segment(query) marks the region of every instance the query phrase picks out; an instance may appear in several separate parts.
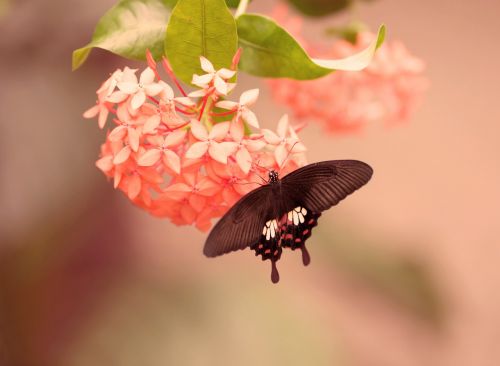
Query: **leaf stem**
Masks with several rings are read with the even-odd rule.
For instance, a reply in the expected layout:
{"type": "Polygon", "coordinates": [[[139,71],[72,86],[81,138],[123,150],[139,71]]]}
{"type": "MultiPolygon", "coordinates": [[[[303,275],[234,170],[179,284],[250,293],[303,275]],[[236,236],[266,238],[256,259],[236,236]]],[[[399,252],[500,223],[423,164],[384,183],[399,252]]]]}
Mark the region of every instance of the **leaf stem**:
{"type": "Polygon", "coordinates": [[[240,2],[237,9],[235,14],[235,18],[237,18],[241,15],[245,13],[248,6],[248,0],[240,0],[240,2]]]}

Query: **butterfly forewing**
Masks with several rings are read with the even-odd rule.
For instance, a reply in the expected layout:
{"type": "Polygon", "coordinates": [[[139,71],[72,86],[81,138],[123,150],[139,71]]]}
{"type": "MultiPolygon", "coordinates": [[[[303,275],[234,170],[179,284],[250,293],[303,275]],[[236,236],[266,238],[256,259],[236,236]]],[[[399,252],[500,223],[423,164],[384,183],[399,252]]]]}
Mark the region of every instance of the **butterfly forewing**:
{"type": "Polygon", "coordinates": [[[206,256],[213,257],[248,247],[254,244],[258,241],[266,222],[271,216],[273,200],[271,186],[263,186],[249,193],[234,205],[213,228],[208,237],[203,251],[206,256]]]}
{"type": "Polygon", "coordinates": [[[348,195],[352,193],[368,182],[372,175],[373,171],[371,167],[363,162],[352,160],[336,160],[314,163],[300,168],[284,177],[281,182],[284,191],[297,202],[314,212],[319,213],[337,204],[348,195]]]}

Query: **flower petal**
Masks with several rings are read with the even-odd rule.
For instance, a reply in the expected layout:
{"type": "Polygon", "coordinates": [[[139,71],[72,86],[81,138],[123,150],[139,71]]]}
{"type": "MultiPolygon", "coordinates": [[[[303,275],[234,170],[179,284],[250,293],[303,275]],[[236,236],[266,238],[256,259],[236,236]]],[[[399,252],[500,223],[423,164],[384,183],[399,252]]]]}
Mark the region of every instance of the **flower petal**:
{"type": "Polygon", "coordinates": [[[146,85],[144,88],[146,95],[151,96],[155,96],[159,94],[163,91],[163,87],[161,84],[157,83],[153,83],[146,85]]]}
{"type": "Polygon", "coordinates": [[[192,120],[190,124],[191,130],[192,135],[197,139],[201,141],[203,141],[207,140],[209,135],[206,129],[200,122],[196,120],[192,120]]]}
{"type": "Polygon", "coordinates": [[[205,87],[212,81],[214,76],[211,74],[198,75],[194,74],[192,80],[192,84],[193,84],[200,87],[205,87]]]}
{"type": "Polygon", "coordinates": [[[190,146],[190,148],[186,151],[185,156],[186,158],[191,159],[196,159],[201,157],[206,153],[208,148],[208,144],[205,142],[195,142],[194,144],[190,146]]]}
{"type": "Polygon", "coordinates": [[[98,103],[87,110],[83,113],[83,117],[87,119],[94,118],[100,111],[101,107],[98,103]]]}
{"type": "Polygon", "coordinates": [[[124,146],[116,155],[113,160],[113,164],[117,165],[121,164],[126,161],[127,161],[131,153],[131,150],[129,146],[127,145],[128,146],[124,146]]]}
{"type": "Polygon", "coordinates": [[[120,91],[122,91],[122,92],[130,95],[136,93],[139,88],[137,82],[119,82],[117,85],[120,91]]]}
{"type": "Polygon", "coordinates": [[[209,139],[213,139],[219,141],[224,139],[227,135],[228,134],[230,125],[229,122],[220,122],[222,123],[218,123],[213,126],[209,133],[209,139]]]}
{"type": "Polygon", "coordinates": [[[200,56],[200,59],[201,67],[205,72],[210,73],[214,73],[215,71],[213,64],[206,58],[202,56],[200,56]]]}
{"type": "Polygon", "coordinates": [[[239,105],[238,103],[231,101],[225,100],[223,101],[217,102],[215,105],[216,107],[228,110],[236,109],[239,105]]]}
{"type": "Polygon", "coordinates": [[[227,156],[229,156],[233,154],[237,149],[238,147],[238,143],[229,141],[225,141],[218,144],[226,151],[227,156]]]}
{"type": "Polygon", "coordinates": [[[245,121],[250,125],[253,127],[258,128],[259,128],[259,124],[256,116],[252,111],[245,107],[242,112],[242,116],[245,121]]]}
{"type": "Polygon", "coordinates": [[[174,97],[174,92],[171,86],[161,80],[159,83],[161,85],[163,89],[160,95],[160,98],[166,101],[172,100],[174,97]]]}
{"type": "Polygon", "coordinates": [[[128,180],[127,192],[130,200],[134,200],[139,194],[141,190],[141,179],[139,175],[135,174],[131,176],[130,176],[128,180]]]}
{"type": "Polygon", "coordinates": [[[115,127],[110,133],[108,136],[108,140],[111,141],[118,141],[122,140],[125,136],[127,132],[127,128],[124,126],[120,125],[120,126],[115,127]]]}
{"type": "Polygon", "coordinates": [[[241,197],[241,195],[237,193],[234,189],[227,187],[229,188],[225,188],[222,192],[222,195],[224,199],[225,202],[227,202],[227,204],[231,206],[235,204],[241,197]]]}
{"type": "Polygon", "coordinates": [[[246,148],[241,148],[237,151],[236,156],[236,160],[239,166],[246,175],[250,170],[252,162],[252,159],[250,154],[246,148]]]}
{"type": "Polygon", "coordinates": [[[217,75],[226,80],[227,80],[233,77],[236,73],[236,71],[224,68],[222,68],[217,71],[217,75]]]}
{"type": "Polygon", "coordinates": [[[155,114],[148,118],[144,124],[142,132],[145,134],[150,134],[155,132],[156,128],[160,125],[161,119],[160,115],[155,114]]]}
{"type": "Polygon", "coordinates": [[[119,120],[123,122],[127,122],[129,121],[131,117],[129,112],[128,109],[127,104],[123,103],[123,104],[118,105],[116,114],[119,120]]]}
{"type": "Polygon", "coordinates": [[[212,142],[209,147],[208,150],[210,156],[215,160],[223,164],[227,164],[227,159],[230,154],[222,145],[216,142],[212,142]]]}
{"type": "Polygon", "coordinates": [[[190,98],[186,97],[178,97],[174,98],[175,101],[187,107],[192,107],[196,105],[190,98]]]}
{"type": "Polygon", "coordinates": [[[284,114],[280,119],[278,123],[277,130],[278,135],[283,138],[286,137],[289,127],[288,119],[288,115],[286,114],[284,114]]]}
{"type": "Polygon", "coordinates": [[[267,129],[262,129],[261,133],[262,132],[263,133],[265,141],[270,144],[275,145],[279,144],[280,143],[282,139],[278,136],[272,131],[267,129]]]}
{"type": "Polygon", "coordinates": [[[215,75],[214,80],[214,84],[215,88],[219,94],[223,95],[227,95],[228,90],[225,82],[219,75],[215,75]]]}
{"type": "Polygon", "coordinates": [[[114,185],[113,183],[115,190],[118,187],[121,182],[123,175],[121,171],[122,170],[116,169],[114,173],[114,185]]]}
{"type": "Polygon", "coordinates": [[[113,167],[113,157],[110,155],[106,156],[105,156],[96,161],[96,167],[98,168],[105,173],[109,172],[113,167]]]}
{"type": "Polygon", "coordinates": [[[106,123],[109,112],[107,108],[101,108],[98,118],[98,125],[100,129],[103,129],[106,123]]]}
{"type": "Polygon", "coordinates": [[[144,103],[146,99],[146,95],[144,91],[141,89],[139,90],[138,90],[136,94],[132,97],[131,104],[132,109],[137,109],[141,107],[144,103]]]}
{"type": "Polygon", "coordinates": [[[132,69],[128,67],[125,67],[122,74],[121,73],[120,81],[123,82],[127,82],[137,84],[138,82],[137,76],[135,74],[137,70],[138,69],[132,69]]]}
{"type": "Polygon", "coordinates": [[[139,147],[139,134],[137,130],[133,128],[129,127],[127,131],[128,136],[128,140],[131,147],[133,151],[137,152],[139,147]]]}
{"type": "Polygon", "coordinates": [[[167,135],[164,142],[164,146],[167,147],[173,147],[178,145],[183,142],[186,136],[187,131],[185,130],[180,129],[172,132],[167,135]]]}
{"type": "Polygon", "coordinates": [[[124,101],[128,98],[129,94],[121,91],[115,91],[106,98],[106,100],[112,103],[120,103],[124,101]]]}
{"type": "Polygon", "coordinates": [[[158,162],[161,156],[161,151],[155,148],[154,148],[147,151],[142,155],[138,158],[137,164],[140,166],[151,166],[158,162]]]}
{"type": "Polygon", "coordinates": [[[244,136],[244,126],[242,121],[240,120],[236,120],[232,122],[231,121],[230,130],[230,134],[234,141],[238,142],[242,140],[244,136]]]}
{"type": "Polygon", "coordinates": [[[282,167],[283,163],[285,160],[288,154],[287,150],[284,144],[281,144],[277,146],[274,153],[277,165],[280,167],[282,167]]]}
{"type": "Polygon", "coordinates": [[[190,205],[182,205],[180,211],[181,217],[184,219],[185,223],[189,225],[193,223],[196,218],[197,213],[196,212],[190,205]]]}
{"type": "Polygon", "coordinates": [[[221,186],[209,178],[208,177],[204,177],[200,179],[199,180],[197,186],[199,190],[199,194],[201,195],[208,196],[212,196],[216,193],[221,189],[221,186]]]}
{"type": "Polygon", "coordinates": [[[246,139],[245,142],[246,146],[249,151],[254,152],[258,151],[265,147],[266,143],[264,140],[260,139],[246,139]]]}
{"type": "Polygon", "coordinates": [[[174,200],[179,201],[185,198],[192,190],[192,188],[184,183],[176,183],[171,185],[164,190],[165,195],[171,199],[174,200]]]}
{"type": "Polygon", "coordinates": [[[155,75],[153,70],[149,67],[147,67],[141,74],[139,80],[140,83],[144,85],[153,83],[155,79],[155,75]]]}
{"type": "Polygon", "coordinates": [[[189,203],[194,210],[198,212],[201,212],[205,206],[206,204],[206,198],[202,196],[196,194],[192,194],[189,198],[189,203]]]}
{"type": "MultiPolygon", "coordinates": [[[[188,97],[196,98],[200,97],[204,97],[206,95],[207,91],[207,89],[199,89],[201,90],[196,90],[188,94],[188,97]]],[[[196,85],[198,85],[194,83],[194,82],[192,83],[196,85]]]]}
{"type": "Polygon", "coordinates": [[[259,95],[259,89],[255,89],[247,90],[241,94],[239,101],[241,105],[251,105],[255,103],[259,95]]]}
{"type": "Polygon", "coordinates": [[[177,154],[170,150],[165,150],[164,152],[163,159],[163,163],[169,168],[177,174],[180,174],[181,169],[181,165],[179,156],[177,154]]]}

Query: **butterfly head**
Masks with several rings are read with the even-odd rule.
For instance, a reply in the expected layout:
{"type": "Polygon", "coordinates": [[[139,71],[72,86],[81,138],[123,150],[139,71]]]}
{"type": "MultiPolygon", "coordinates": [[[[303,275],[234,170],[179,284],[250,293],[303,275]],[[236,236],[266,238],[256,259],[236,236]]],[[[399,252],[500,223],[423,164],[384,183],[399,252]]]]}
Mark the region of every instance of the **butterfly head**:
{"type": "Polygon", "coordinates": [[[267,181],[271,184],[276,183],[279,181],[279,177],[278,172],[274,170],[270,170],[269,173],[269,181],[267,181]]]}

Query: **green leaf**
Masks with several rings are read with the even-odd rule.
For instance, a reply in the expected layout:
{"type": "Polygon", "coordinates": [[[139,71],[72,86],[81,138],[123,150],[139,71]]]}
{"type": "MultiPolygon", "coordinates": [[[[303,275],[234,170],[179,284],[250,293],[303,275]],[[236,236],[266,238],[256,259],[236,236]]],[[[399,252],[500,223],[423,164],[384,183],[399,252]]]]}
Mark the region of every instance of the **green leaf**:
{"type": "Polygon", "coordinates": [[[385,36],[385,26],[383,25],[379,28],[377,37],[365,50],[343,59],[311,59],[294,38],[275,22],[271,19],[260,15],[250,14],[242,14],[237,20],[239,43],[243,50],[239,65],[240,69],[256,76],[269,77],[284,77],[301,80],[315,79],[337,70],[359,71],[369,65],[377,48],[383,43],[385,36]]]}
{"type": "Polygon", "coordinates": [[[343,10],[348,7],[353,3],[353,0],[288,0],[295,8],[301,12],[306,15],[313,16],[323,16],[327,15],[343,10]]]}
{"type": "Polygon", "coordinates": [[[326,29],[325,32],[328,36],[338,37],[347,41],[352,44],[356,44],[357,38],[359,33],[368,30],[367,26],[361,22],[354,21],[344,26],[338,27],[331,27],[326,29]]]}
{"type": "Polygon", "coordinates": [[[165,43],[165,51],[171,65],[177,77],[189,84],[194,73],[205,73],[201,70],[199,57],[203,56],[212,62],[215,68],[230,67],[232,59],[237,49],[237,31],[235,21],[224,0],[179,0],[173,11],[168,25],[165,43]]]}
{"type": "MultiPolygon", "coordinates": [[[[225,0],[228,7],[233,8],[237,8],[240,2],[240,0],[225,0]]],[[[253,0],[248,1],[250,2],[253,0]]]]}
{"type": "Polygon", "coordinates": [[[145,51],[149,48],[155,58],[159,58],[164,54],[163,43],[167,22],[175,0],[122,0],[104,14],[96,26],[91,42],[85,46],[73,52],[72,67],[74,71],[83,64],[94,47],[104,49],[129,59],[140,60],[145,60],[145,51]]]}

